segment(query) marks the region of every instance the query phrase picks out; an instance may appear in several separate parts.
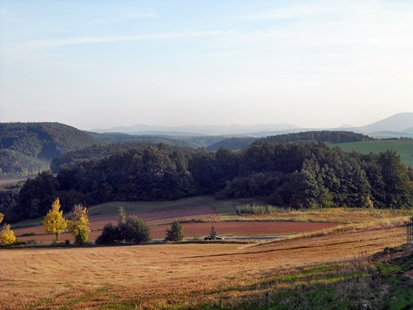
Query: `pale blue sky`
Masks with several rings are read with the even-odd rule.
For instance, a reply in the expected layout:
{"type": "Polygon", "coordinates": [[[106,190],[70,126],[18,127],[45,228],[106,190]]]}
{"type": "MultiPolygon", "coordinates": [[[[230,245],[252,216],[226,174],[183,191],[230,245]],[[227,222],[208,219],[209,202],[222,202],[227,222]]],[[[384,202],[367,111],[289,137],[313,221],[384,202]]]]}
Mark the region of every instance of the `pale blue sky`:
{"type": "Polygon", "coordinates": [[[363,126],[400,112],[413,112],[413,1],[172,1],[17,1],[0,1],[0,122],[19,121],[56,121],[86,130],[138,124],[176,126],[181,125],[215,125],[277,123],[291,123],[301,127],[323,128],[339,126],[344,123],[363,126]]]}

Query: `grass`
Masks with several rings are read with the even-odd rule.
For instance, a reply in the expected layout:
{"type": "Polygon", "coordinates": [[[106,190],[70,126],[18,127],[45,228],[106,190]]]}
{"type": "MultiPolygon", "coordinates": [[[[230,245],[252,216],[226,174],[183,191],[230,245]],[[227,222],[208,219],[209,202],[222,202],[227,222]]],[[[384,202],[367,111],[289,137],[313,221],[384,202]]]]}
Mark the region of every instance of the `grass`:
{"type": "Polygon", "coordinates": [[[413,139],[399,139],[397,140],[378,140],[370,141],[354,142],[335,144],[331,144],[330,147],[338,147],[345,151],[356,151],[365,154],[367,154],[371,152],[376,153],[383,152],[389,149],[393,150],[400,154],[400,158],[403,163],[408,166],[413,167],[413,139]]]}
{"type": "Polygon", "coordinates": [[[118,213],[119,207],[123,207],[127,211],[145,211],[147,210],[158,209],[176,207],[192,205],[200,205],[204,204],[211,205],[215,199],[211,196],[198,196],[196,197],[186,198],[177,200],[169,201],[146,201],[124,202],[110,202],[101,204],[88,208],[88,214],[91,215],[118,213]]]}
{"type": "Polygon", "coordinates": [[[282,221],[305,222],[315,222],[338,223],[347,224],[367,222],[378,219],[400,216],[413,216],[413,210],[397,210],[385,209],[363,208],[323,208],[310,210],[306,209],[298,210],[290,208],[273,208],[277,211],[268,214],[254,215],[245,215],[241,216],[237,215],[237,207],[242,206],[256,205],[260,206],[260,201],[252,199],[224,200],[216,200],[211,196],[199,196],[171,201],[160,201],[144,202],[140,201],[134,202],[114,202],[106,203],[91,207],[88,211],[90,215],[117,213],[121,205],[127,211],[143,211],[153,209],[157,209],[195,205],[211,205],[219,217],[218,221],[282,221]]]}
{"type": "Polygon", "coordinates": [[[220,221],[271,221],[306,222],[341,223],[339,224],[353,224],[366,223],[383,219],[387,219],[405,216],[413,216],[413,209],[401,210],[385,209],[363,208],[332,208],[310,209],[297,210],[289,208],[275,208],[277,211],[268,214],[252,215],[224,215],[220,214],[220,221]]]}
{"type": "Polygon", "coordinates": [[[35,219],[31,219],[19,222],[11,225],[12,228],[16,228],[25,227],[41,225],[43,218],[37,218],[35,219]]]}

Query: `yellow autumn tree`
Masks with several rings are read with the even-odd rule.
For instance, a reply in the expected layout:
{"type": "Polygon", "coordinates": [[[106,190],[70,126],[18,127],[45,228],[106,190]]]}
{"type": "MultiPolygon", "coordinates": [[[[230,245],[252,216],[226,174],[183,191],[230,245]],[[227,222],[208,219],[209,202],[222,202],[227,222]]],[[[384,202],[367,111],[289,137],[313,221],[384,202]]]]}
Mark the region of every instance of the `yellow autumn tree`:
{"type": "Polygon", "coordinates": [[[1,236],[1,241],[4,246],[8,246],[12,245],[16,242],[16,238],[13,231],[10,229],[10,225],[7,224],[3,226],[3,227],[0,234],[1,236]]]}
{"type": "Polygon", "coordinates": [[[4,214],[2,213],[0,213],[0,224],[2,222],[4,218],[4,214]]]}
{"type": "Polygon", "coordinates": [[[44,227],[46,233],[51,234],[55,234],[56,236],[56,241],[58,241],[58,237],[65,229],[67,225],[67,221],[63,217],[63,211],[60,211],[60,206],[61,208],[60,202],[58,197],[54,202],[53,201],[52,207],[47,214],[42,222],[42,224],[44,227]]]}
{"type": "Polygon", "coordinates": [[[75,205],[72,213],[71,218],[68,222],[68,230],[75,238],[76,243],[82,244],[88,241],[88,235],[90,231],[89,225],[89,221],[87,213],[87,209],[81,205],[75,205]]]}

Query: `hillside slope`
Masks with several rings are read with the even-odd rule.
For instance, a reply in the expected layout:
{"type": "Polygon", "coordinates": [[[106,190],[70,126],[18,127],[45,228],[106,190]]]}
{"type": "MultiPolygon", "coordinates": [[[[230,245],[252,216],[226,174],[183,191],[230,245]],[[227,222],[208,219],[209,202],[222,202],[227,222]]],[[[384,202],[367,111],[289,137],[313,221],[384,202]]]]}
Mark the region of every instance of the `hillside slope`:
{"type": "Polygon", "coordinates": [[[359,131],[365,133],[370,133],[384,131],[397,131],[402,132],[409,128],[411,128],[413,124],[413,113],[407,112],[403,113],[399,113],[391,116],[379,121],[372,124],[356,128],[352,128],[356,131],[359,131]]]}
{"type": "Polygon", "coordinates": [[[0,164],[0,175],[24,175],[38,172],[44,169],[45,162],[50,162],[54,158],[64,153],[76,150],[100,143],[98,141],[86,133],[70,126],[58,123],[0,123],[0,150],[2,150],[2,160],[0,164]]]}

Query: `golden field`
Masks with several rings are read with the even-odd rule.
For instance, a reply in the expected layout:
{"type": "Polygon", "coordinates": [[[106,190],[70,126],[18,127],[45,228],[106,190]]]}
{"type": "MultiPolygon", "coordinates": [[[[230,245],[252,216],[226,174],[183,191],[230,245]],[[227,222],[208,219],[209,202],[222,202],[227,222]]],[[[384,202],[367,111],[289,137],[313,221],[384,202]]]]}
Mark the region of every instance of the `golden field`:
{"type": "Polygon", "coordinates": [[[1,262],[0,279],[0,303],[2,309],[158,309],[174,305],[198,307],[203,304],[221,300],[240,300],[261,291],[259,283],[304,267],[325,263],[345,261],[363,253],[370,254],[405,242],[406,228],[399,226],[403,220],[392,223],[382,223],[340,229],[338,228],[262,244],[220,243],[210,242],[129,246],[66,248],[38,248],[4,249],[0,251],[1,262]]]}

